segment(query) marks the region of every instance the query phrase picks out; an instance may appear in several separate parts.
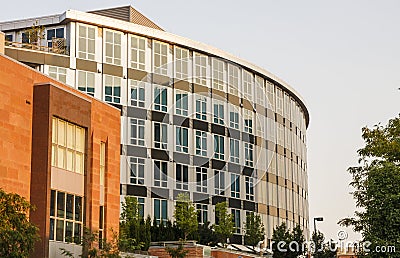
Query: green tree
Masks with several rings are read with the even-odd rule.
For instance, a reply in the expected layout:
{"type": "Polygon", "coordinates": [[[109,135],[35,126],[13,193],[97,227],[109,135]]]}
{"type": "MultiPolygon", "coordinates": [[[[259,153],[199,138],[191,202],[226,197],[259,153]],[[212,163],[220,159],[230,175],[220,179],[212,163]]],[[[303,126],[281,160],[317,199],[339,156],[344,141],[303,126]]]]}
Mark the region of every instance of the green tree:
{"type": "Polygon", "coordinates": [[[286,223],[282,223],[282,224],[276,227],[273,232],[272,241],[272,249],[274,258],[295,258],[305,253],[305,240],[303,232],[298,224],[291,232],[287,229],[286,223]]]}
{"type": "Polygon", "coordinates": [[[185,258],[187,254],[189,251],[184,249],[184,242],[182,241],[180,241],[177,248],[172,248],[167,246],[166,249],[167,253],[173,258],[185,258]]]}
{"type": "Polygon", "coordinates": [[[245,231],[245,235],[244,240],[246,245],[249,245],[255,247],[259,242],[264,240],[264,226],[260,215],[252,212],[246,216],[245,231]]]}
{"type": "Polygon", "coordinates": [[[189,235],[197,230],[198,226],[197,217],[197,213],[194,205],[190,199],[189,195],[185,193],[180,193],[177,197],[174,213],[175,222],[178,229],[182,231],[184,236],[184,240],[186,241],[188,236],[189,235]]]}
{"type": "Polygon", "coordinates": [[[216,245],[218,241],[216,233],[213,231],[209,221],[207,221],[207,222],[203,224],[199,224],[198,229],[198,240],[199,244],[211,246],[215,246],[216,245]]]}
{"type": "Polygon", "coordinates": [[[314,246],[311,249],[314,258],[332,258],[336,257],[336,251],[332,251],[335,250],[325,242],[325,238],[323,234],[319,231],[316,232],[313,232],[312,237],[312,241],[314,246]]]}
{"type": "Polygon", "coordinates": [[[0,189],[0,257],[28,257],[34,248],[35,242],[39,240],[38,228],[28,220],[28,215],[34,208],[26,199],[17,194],[11,193],[7,193],[0,189]]]}
{"type": "Polygon", "coordinates": [[[228,212],[227,203],[228,202],[222,202],[215,205],[215,212],[217,220],[217,222],[213,227],[214,231],[216,234],[219,241],[225,246],[226,246],[226,240],[232,236],[234,232],[234,228],[233,215],[228,212]]]}
{"type": "Polygon", "coordinates": [[[44,26],[40,26],[38,25],[38,21],[36,21],[32,26],[24,31],[24,32],[28,39],[29,43],[35,45],[40,46],[40,41],[45,38],[45,30],[44,26]]]}
{"type": "MultiPolygon", "coordinates": [[[[395,257],[391,252],[381,253],[372,252],[378,246],[394,246],[396,250],[400,250],[400,140],[400,116],[390,120],[386,126],[376,125],[371,129],[366,127],[362,128],[362,137],[365,142],[365,146],[358,150],[359,158],[359,165],[348,169],[353,181],[349,184],[354,188],[353,196],[359,209],[355,213],[354,217],[342,219],[339,224],[343,226],[352,226],[356,232],[361,232],[363,239],[362,243],[370,250],[367,257],[395,257]]],[[[360,253],[360,256],[365,256],[367,253],[360,253]]]]}

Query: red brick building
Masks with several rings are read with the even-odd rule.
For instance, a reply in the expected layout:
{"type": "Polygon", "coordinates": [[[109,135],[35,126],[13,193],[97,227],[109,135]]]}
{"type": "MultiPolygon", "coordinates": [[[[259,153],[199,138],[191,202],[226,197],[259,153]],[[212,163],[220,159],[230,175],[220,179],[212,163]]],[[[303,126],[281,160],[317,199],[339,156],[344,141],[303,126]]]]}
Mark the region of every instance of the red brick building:
{"type": "Polygon", "coordinates": [[[0,93],[2,97],[0,104],[0,132],[2,136],[0,140],[0,187],[6,191],[20,194],[36,206],[37,210],[30,214],[30,219],[39,227],[41,240],[37,243],[33,257],[58,257],[62,247],[72,251],[76,255],[80,254],[80,246],[71,242],[78,242],[84,227],[99,231],[102,238],[111,237],[111,229],[118,231],[120,203],[119,191],[120,179],[120,114],[119,110],[63,84],[31,68],[3,55],[2,47],[5,35],[0,35],[0,65],[0,93]]]}

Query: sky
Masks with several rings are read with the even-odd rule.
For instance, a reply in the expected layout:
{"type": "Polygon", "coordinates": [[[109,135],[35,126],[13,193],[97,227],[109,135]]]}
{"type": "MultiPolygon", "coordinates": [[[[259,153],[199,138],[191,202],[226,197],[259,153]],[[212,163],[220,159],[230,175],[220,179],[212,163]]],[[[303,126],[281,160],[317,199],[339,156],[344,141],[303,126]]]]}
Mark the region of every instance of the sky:
{"type": "MultiPolygon", "coordinates": [[[[317,224],[318,229],[324,233],[327,239],[331,238],[337,240],[337,232],[342,229],[336,224],[340,219],[353,215],[355,208],[349,185],[351,179],[347,171],[347,167],[357,165],[357,150],[362,147],[361,128],[365,126],[372,126],[380,122],[385,124],[400,113],[400,37],[399,29],[400,19],[400,2],[396,0],[373,1],[367,0],[353,0],[321,1],[315,0],[293,1],[252,0],[248,1],[208,0],[198,1],[176,0],[117,0],[109,1],[103,0],[89,1],[74,0],[64,1],[45,0],[37,1],[19,0],[18,5],[3,4],[0,14],[0,21],[60,13],[68,9],[84,11],[127,5],[132,5],[167,31],[208,44],[226,51],[266,69],[289,83],[304,98],[310,114],[310,124],[308,130],[308,157],[310,224],[312,230],[312,221],[314,217],[324,217],[324,221],[317,224]]],[[[343,229],[349,234],[349,240],[354,240],[359,237],[348,229],[343,229]]]]}

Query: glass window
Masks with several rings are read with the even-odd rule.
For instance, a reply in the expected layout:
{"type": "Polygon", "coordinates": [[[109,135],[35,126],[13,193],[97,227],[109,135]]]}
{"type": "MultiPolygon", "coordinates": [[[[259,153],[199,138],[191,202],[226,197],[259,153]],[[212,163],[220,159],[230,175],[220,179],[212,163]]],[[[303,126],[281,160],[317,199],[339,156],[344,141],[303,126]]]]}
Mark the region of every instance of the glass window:
{"type": "Polygon", "coordinates": [[[130,67],[136,69],[145,70],[146,54],[146,38],[141,37],[133,35],[131,35],[131,54],[130,59],[131,57],[130,63],[130,67]]]}
{"type": "Polygon", "coordinates": [[[176,151],[179,152],[188,153],[188,129],[183,127],[176,127],[176,151]]]}
{"type": "Polygon", "coordinates": [[[251,134],[252,132],[253,134],[253,111],[245,109],[243,109],[244,125],[244,131],[251,134]]]}
{"type": "Polygon", "coordinates": [[[130,105],[132,106],[144,108],[145,106],[145,83],[140,81],[134,80],[129,80],[130,86],[130,105]]]}
{"type": "Polygon", "coordinates": [[[267,89],[267,96],[268,106],[271,110],[275,111],[275,90],[274,85],[270,82],[267,81],[266,87],[267,89]]]}
{"type": "Polygon", "coordinates": [[[232,209],[233,221],[234,221],[235,231],[236,234],[240,234],[241,230],[241,225],[240,210],[236,209],[232,209]]]}
{"type": "Polygon", "coordinates": [[[178,47],[175,47],[175,77],[182,80],[187,80],[189,77],[189,72],[188,74],[189,66],[189,50],[178,47]]]}
{"type": "Polygon", "coordinates": [[[140,216],[142,218],[144,218],[144,211],[145,199],[143,198],[137,198],[138,202],[139,217],[140,216]]]}
{"type": "Polygon", "coordinates": [[[229,64],[228,65],[228,77],[229,93],[233,95],[238,96],[239,88],[239,77],[240,71],[239,67],[229,64]]]}
{"type": "Polygon", "coordinates": [[[205,156],[207,156],[207,133],[203,131],[197,130],[195,132],[196,154],[196,155],[205,156]]]}
{"type": "Polygon", "coordinates": [[[144,183],[144,172],[145,160],[140,158],[130,157],[130,183],[132,184],[143,185],[144,183]]]}
{"type": "Polygon", "coordinates": [[[121,102],[121,79],[122,78],[113,76],[107,75],[105,77],[105,88],[104,99],[106,102],[110,102],[120,104],[121,102]]]}
{"type": "Polygon", "coordinates": [[[168,211],[167,200],[154,199],[154,219],[158,225],[162,223],[165,225],[167,223],[168,217],[168,211]]]}
{"type": "Polygon", "coordinates": [[[225,90],[225,75],[224,77],[225,69],[225,62],[224,62],[221,60],[219,60],[214,58],[212,59],[213,77],[213,88],[218,90],[223,91],[225,90]]]}
{"type": "Polygon", "coordinates": [[[5,35],[5,41],[11,42],[15,41],[13,39],[13,35],[9,34],[7,35],[5,35]]]}
{"type": "Polygon", "coordinates": [[[58,118],[53,117],[52,124],[52,166],[53,166],[77,173],[83,173],[84,169],[85,129],[83,128],[67,122],[58,118]]]}
{"type": "Polygon", "coordinates": [[[207,67],[208,57],[205,55],[204,55],[197,53],[194,52],[194,82],[201,85],[207,86],[207,67]]]}
{"type": "Polygon", "coordinates": [[[207,173],[208,169],[203,167],[196,167],[196,191],[199,192],[207,193],[207,178],[208,180],[207,173]]]}
{"type": "Polygon", "coordinates": [[[206,121],[207,119],[207,97],[199,95],[196,95],[196,118],[202,120],[206,121]]]}
{"type": "Polygon", "coordinates": [[[254,179],[255,178],[246,176],[245,179],[246,196],[246,200],[254,201],[254,179]]]}
{"type": "Polygon", "coordinates": [[[218,170],[214,170],[214,182],[215,194],[220,195],[224,195],[225,187],[225,172],[223,171],[218,170]]]}
{"type": "Polygon", "coordinates": [[[257,97],[256,101],[258,105],[264,106],[265,100],[265,95],[266,97],[265,90],[264,79],[258,76],[255,77],[255,82],[257,97]]]}
{"type": "Polygon", "coordinates": [[[135,145],[141,146],[145,146],[145,140],[144,142],[145,136],[145,120],[141,119],[131,118],[130,121],[130,144],[135,145]]]}
{"type": "Polygon", "coordinates": [[[122,41],[122,33],[106,30],[105,33],[105,62],[108,63],[117,65],[121,65],[121,59],[122,49],[121,45],[122,41]]]}
{"type": "Polygon", "coordinates": [[[65,68],[57,67],[53,66],[49,66],[49,76],[54,79],[64,83],[66,83],[67,69],[65,68]]]}
{"type": "Polygon", "coordinates": [[[188,190],[188,166],[179,164],[176,164],[176,187],[177,189],[188,190]]]}
{"type": "Polygon", "coordinates": [[[238,174],[231,173],[231,197],[236,198],[240,198],[240,175],[238,174]]]}
{"type": "Polygon", "coordinates": [[[229,105],[229,125],[230,127],[235,129],[239,129],[239,110],[236,106],[232,105],[229,105]]]}
{"type": "Polygon", "coordinates": [[[83,59],[94,60],[95,58],[95,27],[88,26],[79,24],[78,27],[78,57],[83,59]]]}
{"type": "Polygon", "coordinates": [[[160,149],[167,149],[167,141],[168,137],[167,132],[167,124],[159,123],[158,122],[154,122],[154,147],[160,149]]]}
{"type": "Polygon", "coordinates": [[[200,225],[204,224],[208,222],[208,205],[206,204],[196,204],[196,206],[198,222],[200,225]]]}
{"type": "Polygon", "coordinates": [[[223,160],[225,159],[224,142],[224,136],[218,135],[214,135],[214,158],[217,159],[223,160]]]}
{"type": "Polygon", "coordinates": [[[253,98],[253,91],[252,86],[253,88],[253,74],[249,72],[245,71],[243,73],[243,82],[242,80],[243,90],[244,96],[242,97],[251,102],[252,102],[253,98]]]}
{"type": "Polygon", "coordinates": [[[161,161],[154,161],[154,186],[156,186],[166,188],[167,186],[167,166],[168,166],[167,162],[161,161]]]}
{"type": "Polygon", "coordinates": [[[282,89],[278,88],[276,90],[276,112],[281,115],[283,116],[283,93],[282,89]]]}
{"type": "Polygon", "coordinates": [[[47,38],[46,36],[47,42],[47,46],[51,48],[52,46],[53,48],[53,39],[62,38],[64,38],[64,28],[58,28],[54,29],[47,29],[46,34],[47,38]]]}
{"type": "Polygon", "coordinates": [[[240,156],[239,140],[230,138],[230,161],[234,163],[239,163],[240,157],[240,156]]]}
{"type": "Polygon", "coordinates": [[[224,102],[220,101],[214,100],[213,107],[214,123],[221,124],[219,125],[224,125],[224,102]]]}
{"type": "Polygon", "coordinates": [[[253,158],[253,144],[245,142],[244,144],[245,154],[245,166],[253,167],[254,163],[253,158]]]}
{"type": "Polygon", "coordinates": [[[162,86],[156,85],[154,87],[154,110],[162,111],[163,112],[167,112],[168,107],[167,106],[167,88],[162,86]]]}
{"type": "Polygon", "coordinates": [[[50,224],[49,239],[64,242],[71,242],[80,243],[80,239],[82,235],[81,229],[82,227],[82,197],[54,190],[51,190],[51,207],[50,218],[50,224]],[[57,207],[57,215],[54,211],[54,207],[57,207]]]}
{"type": "Polygon", "coordinates": [[[164,75],[168,75],[168,51],[169,45],[165,43],[157,41],[154,41],[153,46],[153,56],[154,72],[160,74],[164,75]]]}
{"type": "Polygon", "coordinates": [[[188,93],[186,92],[176,90],[175,93],[175,112],[177,115],[188,116],[188,93]]]}
{"type": "Polygon", "coordinates": [[[95,73],[84,71],[78,71],[78,90],[79,90],[88,94],[94,97],[95,91],[95,73]]]}

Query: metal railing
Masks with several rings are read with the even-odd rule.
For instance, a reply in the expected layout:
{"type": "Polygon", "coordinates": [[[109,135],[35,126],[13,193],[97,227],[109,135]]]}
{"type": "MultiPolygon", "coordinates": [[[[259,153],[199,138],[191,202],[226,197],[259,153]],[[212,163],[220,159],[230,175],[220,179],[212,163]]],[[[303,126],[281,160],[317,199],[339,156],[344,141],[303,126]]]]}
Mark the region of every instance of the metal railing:
{"type": "Polygon", "coordinates": [[[36,44],[26,43],[17,42],[5,41],[5,46],[8,47],[20,48],[38,51],[50,53],[52,53],[64,55],[69,55],[69,47],[67,46],[59,48],[60,47],[53,47],[41,46],[36,44]]]}

